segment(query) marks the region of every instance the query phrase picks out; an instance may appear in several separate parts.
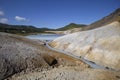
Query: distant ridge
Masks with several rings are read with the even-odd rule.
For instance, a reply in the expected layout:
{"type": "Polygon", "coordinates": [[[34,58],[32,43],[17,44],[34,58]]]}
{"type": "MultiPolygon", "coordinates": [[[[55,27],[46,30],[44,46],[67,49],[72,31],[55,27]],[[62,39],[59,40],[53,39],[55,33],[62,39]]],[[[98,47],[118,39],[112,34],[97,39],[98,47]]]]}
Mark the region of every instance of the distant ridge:
{"type": "Polygon", "coordinates": [[[23,34],[36,33],[42,33],[47,30],[51,30],[53,29],[43,28],[37,28],[33,26],[23,25],[12,25],[0,23],[0,32],[3,32],[15,34],[23,34]]]}

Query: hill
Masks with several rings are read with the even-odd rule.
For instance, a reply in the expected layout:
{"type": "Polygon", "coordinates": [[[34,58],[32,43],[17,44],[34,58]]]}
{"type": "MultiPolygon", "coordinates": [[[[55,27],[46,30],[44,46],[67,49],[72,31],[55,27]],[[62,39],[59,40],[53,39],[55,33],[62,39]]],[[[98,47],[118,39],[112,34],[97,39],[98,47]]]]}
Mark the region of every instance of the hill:
{"type": "Polygon", "coordinates": [[[67,51],[67,52],[79,57],[81,57],[93,62],[96,64],[103,66],[107,68],[115,70],[120,71],[120,22],[118,21],[114,21],[116,22],[113,22],[107,25],[103,26],[102,26],[99,28],[98,28],[91,30],[79,32],[74,33],[63,36],[56,39],[51,42],[50,43],[51,46],[57,49],[59,49],[63,51],[67,51]]]}
{"type": "Polygon", "coordinates": [[[61,31],[63,31],[76,28],[81,28],[87,26],[83,24],[79,24],[71,23],[61,28],[56,29],[56,30],[61,31]]]}
{"type": "Polygon", "coordinates": [[[72,29],[68,31],[64,32],[68,34],[69,32],[69,34],[72,33],[76,32],[89,30],[93,29],[104,26],[105,25],[106,25],[115,21],[120,21],[120,8],[117,9],[107,16],[97,21],[92,23],[93,24],[88,25],[85,27],[78,29],[79,28],[75,29],[72,29]]]}
{"type": "Polygon", "coordinates": [[[21,25],[12,25],[0,23],[0,32],[3,32],[15,34],[23,34],[36,33],[42,33],[47,30],[48,31],[53,29],[43,28],[37,28],[33,26],[21,25]]]}

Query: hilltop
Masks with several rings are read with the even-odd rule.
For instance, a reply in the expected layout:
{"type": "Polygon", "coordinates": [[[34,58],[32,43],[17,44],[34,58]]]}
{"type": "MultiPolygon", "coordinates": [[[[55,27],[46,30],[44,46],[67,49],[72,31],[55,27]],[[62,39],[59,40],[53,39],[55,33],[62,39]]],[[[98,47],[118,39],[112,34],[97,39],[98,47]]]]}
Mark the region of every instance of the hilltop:
{"type": "Polygon", "coordinates": [[[64,34],[71,33],[75,31],[77,32],[78,31],[84,28],[85,27],[87,26],[84,24],[79,24],[71,23],[61,28],[56,29],[47,31],[44,32],[59,34],[64,34]]]}
{"type": "Polygon", "coordinates": [[[56,30],[61,31],[70,30],[71,29],[78,28],[82,28],[86,26],[87,25],[81,24],[79,24],[71,23],[61,28],[56,29],[56,30]]]}

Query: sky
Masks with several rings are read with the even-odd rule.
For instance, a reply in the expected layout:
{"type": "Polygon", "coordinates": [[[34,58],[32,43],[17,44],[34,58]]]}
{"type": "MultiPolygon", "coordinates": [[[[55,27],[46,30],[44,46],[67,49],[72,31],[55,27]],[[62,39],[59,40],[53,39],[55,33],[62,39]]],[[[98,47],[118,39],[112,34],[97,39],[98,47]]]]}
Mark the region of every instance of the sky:
{"type": "Polygon", "coordinates": [[[98,20],[108,15],[114,11],[118,8],[120,8],[120,0],[0,0],[0,22],[3,23],[11,24],[16,25],[32,25],[41,28],[41,27],[54,28],[54,29],[62,27],[71,23],[82,24],[87,24],[87,25],[92,23],[93,22],[98,20]]]}

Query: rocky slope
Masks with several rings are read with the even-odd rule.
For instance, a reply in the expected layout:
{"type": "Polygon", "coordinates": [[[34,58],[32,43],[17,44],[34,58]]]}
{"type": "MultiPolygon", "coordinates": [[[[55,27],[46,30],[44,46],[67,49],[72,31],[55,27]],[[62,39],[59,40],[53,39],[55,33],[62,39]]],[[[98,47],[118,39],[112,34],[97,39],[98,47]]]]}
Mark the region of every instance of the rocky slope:
{"type": "Polygon", "coordinates": [[[120,70],[120,52],[119,54],[120,50],[120,22],[118,21],[116,21],[112,23],[102,27],[95,29],[81,32],[77,32],[72,34],[66,35],[62,37],[56,39],[51,42],[50,45],[55,48],[69,52],[76,56],[82,57],[97,64],[104,66],[107,68],[111,68],[118,71],[120,70]]]}
{"type": "Polygon", "coordinates": [[[60,65],[67,66],[73,66],[78,65],[85,68],[85,67],[89,66],[83,62],[68,56],[54,51],[48,49],[44,44],[44,42],[40,41],[33,40],[27,39],[23,37],[15,35],[4,33],[0,33],[0,80],[4,79],[11,76],[12,75],[16,73],[18,73],[27,69],[33,70],[37,68],[45,70],[44,69],[44,68],[46,69],[52,66],[52,67],[56,67],[60,65]]]}

